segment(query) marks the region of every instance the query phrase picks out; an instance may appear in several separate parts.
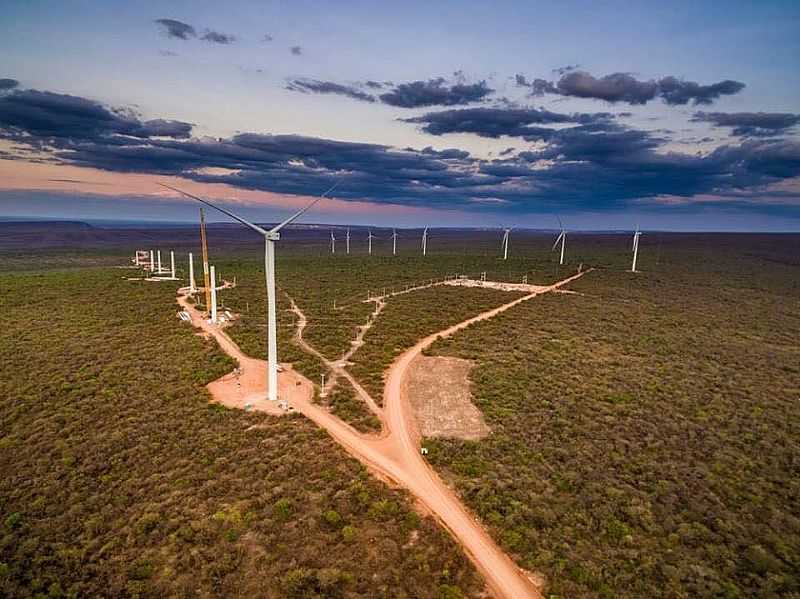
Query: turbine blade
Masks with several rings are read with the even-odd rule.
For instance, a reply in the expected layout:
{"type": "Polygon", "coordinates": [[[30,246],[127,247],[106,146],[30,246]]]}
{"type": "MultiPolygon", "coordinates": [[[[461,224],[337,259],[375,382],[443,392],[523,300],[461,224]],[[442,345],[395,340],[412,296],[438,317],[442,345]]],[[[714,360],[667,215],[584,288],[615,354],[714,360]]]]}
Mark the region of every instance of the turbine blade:
{"type": "Polygon", "coordinates": [[[171,186],[162,183],[158,183],[163,187],[167,188],[180,194],[205,204],[227,215],[261,234],[266,236],[268,232],[264,229],[246,220],[227,210],[199,197],[171,186]]]}
{"type": "Polygon", "coordinates": [[[564,231],[562,229],[562,231],[558,236],[555,241],[552,247],[551,251],[555,249],[561,240],[564,235],[564,231]]]}
{"type": "Polygon", "coordinates": [[[320,200],[325,197],[337,187],[340,182],[337,182],[321,195],[313,200],[303,208],[270,230],[269,233],[276,233],[306,212],[320,200]]]}

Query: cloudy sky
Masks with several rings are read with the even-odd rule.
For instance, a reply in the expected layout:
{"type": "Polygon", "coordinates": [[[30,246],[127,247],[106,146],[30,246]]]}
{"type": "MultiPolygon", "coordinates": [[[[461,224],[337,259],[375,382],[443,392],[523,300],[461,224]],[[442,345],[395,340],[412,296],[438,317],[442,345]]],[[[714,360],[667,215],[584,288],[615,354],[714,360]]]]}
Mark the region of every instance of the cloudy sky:
{"type": "Polygon", "coordinates": [[[334,198],[321,203],[309,220],[355,224],[554,227],[558,215],[572,228],[631,228],[746,230],[800,230],[800,5],[796,2],[638,2],[422,1],[386,2],[163,2],[111,3],[100,0],[57,2],[19,0],[0,5],[0,217],[39,217],[168,220],[194,220],[197,208],[157,185],[160,180],[217,199],[246,215],[266,221],[278,218],[339,181],[334,198]]]}

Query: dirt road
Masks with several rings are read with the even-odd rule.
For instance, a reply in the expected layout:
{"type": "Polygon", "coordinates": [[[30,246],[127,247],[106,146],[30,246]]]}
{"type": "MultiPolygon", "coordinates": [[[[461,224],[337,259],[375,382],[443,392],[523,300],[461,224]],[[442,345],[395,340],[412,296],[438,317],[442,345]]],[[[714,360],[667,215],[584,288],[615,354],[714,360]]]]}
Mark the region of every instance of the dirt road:
{"type": "MultiPolygon", "coordinates": [[[[538,295],[553,291],[589,272],[585,271],[490,310],[424,338],[396,359],[388,371],[382,410],[370,397],[368,405],[381,419],[384,429],[379,437],[362,434],[320,406],[314,404],[306,393],[296,393],[287,398],[293,407],[323,428],[350,453],[381,478],[406,488],[459,542],[485,579],[488,587],[494,596],[512,599],[541,599],[541,582],[519,568],[495,543],[483,526],[469,513],[456,495],[439,477],[420,454],[419,436],[411,407],[403,391],[404,378],[412,361],[438,338],[449,336],[473,323],[488,319],[538,295]]],[[[249,369],[257,372],[256,378],[263,381],[266,363],[244,355],[235,343],[220,329],[196,318],[197,313],[185,298],[179,298],[179,302],[192,316],[192,322],[216,338],[223,350],[249,369]]],[[[341,363],[330,362],[301,338],[307,320],[296,304],[294,309],[299,315],[297,337],[304,349],[318,355],[339,374],[357,385],[341,363]]],[[[226,395],[235,391],[223,378],[208,385],[216,400],[227,404],[226,395]]],[[[279,375],[279,389],[292,387],[280,381],[286,375],[279,375]]],[[[359,384],[359,395],[370,396],[359,384]]]]}

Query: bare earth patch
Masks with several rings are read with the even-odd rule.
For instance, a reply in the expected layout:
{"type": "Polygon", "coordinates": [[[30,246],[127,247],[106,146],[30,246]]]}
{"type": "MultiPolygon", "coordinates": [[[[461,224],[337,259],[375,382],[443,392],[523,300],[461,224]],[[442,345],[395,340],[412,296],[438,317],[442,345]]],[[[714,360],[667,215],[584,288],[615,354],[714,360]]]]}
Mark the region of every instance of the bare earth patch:
{"type": "Polygon", "coordinates": [[[450,357],[429,357],[421,355],[414,359],[408,372],[404,390],[415,413],[420,433],[423,437],[443,437],[476,440],[487,436],[490,432],[479,409],[473,404],[468,376],[473,364],[467,360],[450,357]]]}

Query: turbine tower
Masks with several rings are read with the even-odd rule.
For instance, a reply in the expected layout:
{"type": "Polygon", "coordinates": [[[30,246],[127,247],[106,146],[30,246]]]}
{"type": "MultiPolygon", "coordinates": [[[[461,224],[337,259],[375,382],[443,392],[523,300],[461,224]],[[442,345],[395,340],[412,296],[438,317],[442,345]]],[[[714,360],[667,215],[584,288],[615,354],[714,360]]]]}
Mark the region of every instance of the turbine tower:
{"type": "Polygon", "coordinates": [[[396,229],[393,229],[392,239],[393,241],[393,256],[396,256],[397,235],[396,229]]]}
{"type": "Polygon", "coordinates": [[[349,255],[350,253],[350,229],[348,226],[346,233],[346,254],[349,255]]]}
{"type": "Polygon", "coordinates": [[[150,267],[149,269],[152,276],[153,273],[155,268],[154,261],[154,254],[153,250],[150,250],[150,267]]]}
{"type": "Polygon", "coordinates": [[[335,245],[336,239],[333,230],[331,230],[330,233],[330,242],[331,254],[335,254],[335,245]]]}
{"type": "Polygon", "coordinates": [[[189,268],[190,290],[190,294],[194,295],[197,291],[194,273],[193,259],[193,255],[190,251],[188,255],[189,268]]]}
{"type": "Polygon", "coordinates": [[[639,240],[640,234],[638,223],[633,237],[633,255],[631,272],[636,272],[636,266],[638,254],[639,240]]]}
{"type": "Polygon", "coordinates": [[[423,231],[422,240],[422,255],[426,257],[427,251],[428,226],[427,228],[426,226],[423,231]]]}
{"type": "Polygon", "coordinates": [[[268,353],[267,385],[268,399],[272,401],[277,401],[277,331],[275,277],[275,244],[280,238],[280,230],[295,220],[303,214],[321,199],[325,197],[338,186],[338,182],[319,197],[313,200],[303,208],[271,229],[266,230],[208,201],[173,187],[162,184],[162,186],[212,207],[254,230],[263,236],[265,241],[265,274],[267,295],[268,353]]]}
{"type": "Polygon", "coordinates": [[[374,237],[372,233],[371,228],[368,233],[368,255],[372,255],[372,240],[374,237]]]}
{"type": "Polygon", "coordinates": [[[559,224],[561,228],[559,236],[556,239],[553,246],[551,251],[554,250],[558,245],[560,241],[561,244],[560,255],[560,259],[559,264],[562,265],[564,264],[565,247],[565,241],[567,232],[564,228],[559,217],[559,224]]]}
{"type": "Polygon", "coordinates": [[[507,260],[508,253],[509,239],[510,233],[512,229],[510,228],[505,228],[503,234],[501,245],[501,249],[503,253],[503,260],[507,260]]]}
{"type": "Polygon", "coordinates": [[[210,317],[212,323],[217,324],[217,297],[216,278],[215,267],[210,265],[211,289],[211,294],[210,317]]]}
{"type": "Polygon", "coordinates": [[[206,315],[210,309],[211,301],[211,297],[209,273],[208,252],[205,218],[204,215],[204,210],[201,206],[200,211],[201,246],[202,246],[204,289],[206,315]]]}

